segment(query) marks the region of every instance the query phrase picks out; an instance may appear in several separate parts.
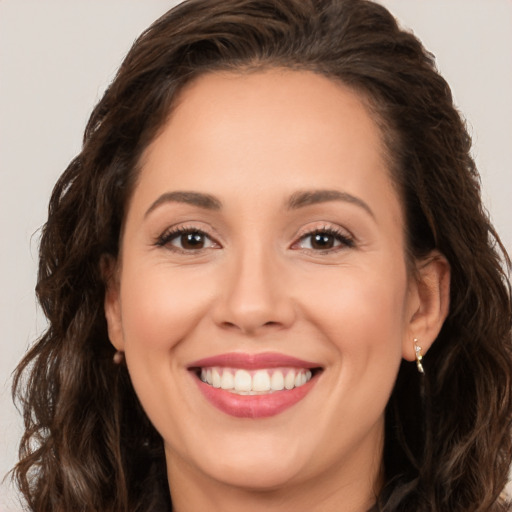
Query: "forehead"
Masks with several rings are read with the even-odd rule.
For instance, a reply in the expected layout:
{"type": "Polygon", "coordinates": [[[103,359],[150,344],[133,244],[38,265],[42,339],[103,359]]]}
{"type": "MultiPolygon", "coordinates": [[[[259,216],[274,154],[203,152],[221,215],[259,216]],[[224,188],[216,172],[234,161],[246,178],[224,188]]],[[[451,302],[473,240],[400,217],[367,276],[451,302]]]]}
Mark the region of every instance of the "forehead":
{"type": "Polygon", "coordinates": [[[341,149],[341,137],[355,150],[350,141],[365,140],[367,147],[373,147],[381,159],[386,160],[386,149],[373,113],[366,98],[340,82],[309,71],[295,71],[283,68],[271,69],[261,71],[239,72],[213,72],[200,76],[185,86],[174,102],[171,114],[157,136],[146,150],[142,159],[143,167],[163,137],[168,145],[175,138],[174,148],[179,152],[202,139],[203,150],[232,143],[232,148],[259,144],[265,136],[268,144],[270,136],[275,135],[274,146],[285,150],[284,144],[304,142],[306,146],[324,140],[321,149],[341,149]]]}
{"type": "MultiPolygon", "coordinates": [[[[365,95],[354,90],[341,82],[310,71],[297,71],[284,68],[270,68],[265,70],[240,72],[214,72],[201,75],[183,88],[175,101],[169,121],[183,129],[189,128],[188,135],[196,132],[210,122],[220,128],[240,127],[250,121],[253,136],[259,135],[262,128],[266,134],[270,129],[295,128],[295,136],[301,126],[307,131],[306,122],[320,122],[324,127],[337,125],[341,122],[351,123],[354,136],[361,135],[356,129],[363,129],[370,145],[374,143],[376,148],[384,150],[374,112],[370,108],[365,95]]],[[[328,134],[317,125],[318,135],[328,138],[328,134]]],[[[306,135],[312,136],[311,129],[306,135]]],[[[241,136],[247,133],[242,131],[241,136]]]]}
{"type": "Polygon", "coordinates": [[[166,123],[143,155],[140,180],[151,186],[153,195],[166,189],[193,190],[221,196],[248,190],[256,197],[261,191],[269,200],[273,194],[292,194],[297,188],[342,188],[348,192],[383,194],[396,203],[398,198],[391,192],[392,186],[380,130],[371,111],[361,96],[343,84],[312,72],[272,69],[264,71],[243,73],[217,72],[200,76],[182,90],[166,123]]]}

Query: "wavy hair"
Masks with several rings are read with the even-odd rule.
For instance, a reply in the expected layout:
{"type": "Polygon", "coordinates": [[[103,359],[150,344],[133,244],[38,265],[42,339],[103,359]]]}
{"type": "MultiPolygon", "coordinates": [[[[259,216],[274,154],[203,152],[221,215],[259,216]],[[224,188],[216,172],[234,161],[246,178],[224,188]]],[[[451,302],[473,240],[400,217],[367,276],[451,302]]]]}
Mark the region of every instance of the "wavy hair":
{"type": "Polygon", "coordinates": [[[451,307],[444,326],[424,361],[427,374],[422,378],[411,363],[403,362],[385,415],[384,484],[375,509],[385,512],[414,511],[458,512],[506,510],[499,497],[505,485],[512,454],[510,430],[512,415],[512,366],[510,262],[481,202],[479,176],[470,154],[471,141],[464,122],[453,103],[449,87],[436,70],[434,59],[411,33],[401,29],[386,8],[366,0],[189,0],[168,12],[140,35],[87,123],[82,150],[58,180],[51,197],[47,221],[42,231],[37,296],[50,325],[16,369],[13,391],[23,410],[25,426],[15,477],[31,511],[140,512],[170,508],[162,440],[145,415],[132,388],[126,366],[112,364],[114,350],[109,342],[103,308],[105,284],[101,269],[102,257],[117,257],[124,215],[137,179],[141,154],[167,119],[178,92],[197,76],[217,70],[244,72],[275,67],[312,71],[348,85],[365,100],[385,142],[390,169],[405,211],[408,258],[419,258],[437,248],[451,265],[451,307]]]}

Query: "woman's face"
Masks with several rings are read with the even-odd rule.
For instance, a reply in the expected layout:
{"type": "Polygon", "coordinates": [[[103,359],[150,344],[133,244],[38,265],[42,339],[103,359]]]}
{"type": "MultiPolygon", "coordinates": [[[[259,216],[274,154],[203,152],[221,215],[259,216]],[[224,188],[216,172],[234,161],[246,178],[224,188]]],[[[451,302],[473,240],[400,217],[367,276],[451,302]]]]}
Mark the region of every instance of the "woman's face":
{"type": "Polygon", "coordinates": [[[411,320],[418,306],[416,287],[408,278],[404,256],[404,224],[401,206],[388,171],[378,128],[356,94],[339,84],[309,72],[272,70],[248,74],[216,73],[201,77],[183,91],[170,118],[143,156],[140,176],[129,205],[124,228],[117,283],[107,293],[106,310],[111,340],[124,353],[133,384],[146,413],[164,440],[171,486],[181,478],[248,489],[304,488],[328,474],[341,485],[370,487],[377,479],[383,443],[384,411],[403,355],[412,344],[411,320]]]}

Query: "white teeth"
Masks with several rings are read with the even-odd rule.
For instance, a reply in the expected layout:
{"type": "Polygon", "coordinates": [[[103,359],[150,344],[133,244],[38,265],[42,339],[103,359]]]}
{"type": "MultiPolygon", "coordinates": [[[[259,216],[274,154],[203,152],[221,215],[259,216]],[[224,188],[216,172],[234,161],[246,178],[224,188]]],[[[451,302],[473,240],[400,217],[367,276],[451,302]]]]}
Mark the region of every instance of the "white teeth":
{"type": "Polygon", "coordinates": [[[295,386],[295,372],[291,369],[287,374],[284,380],[284,387],[288,390],[293,389],[295,386]]]}
{"type": "Polygon", "coordinates": [[[312,377],[311,370],[290,368],[262,369],[251,371],[243,369],[238,369],[219,367],[213,367],[211,368],[201,368],[200,377],[202,381],[216,388],[221,388],[237,394],[242,394],[246,395],[271,393],[275,391],[290,390],[296,387],[300,387],[309,381],[312,377]]]}
{"type": "Polygon", "coordinates": [[[259,370],[254,374],[252,384],[252,390],[257,391],[267,391],[271,389],[270,377],[267,371],[263,370],[259,370]]]}
{"type": "Polygon", "coordinates": [[[251,391],[252,385],[252,379],[250,373],[245,370],[237,370],[235,374],[234,381],[234,389],[237,391],[251,391]]]}
{"type": "Polygon", "coordinates": [[[213,387],[218,388],[222,387],[221,386],[221,379],[219,371],[215,368],[213,369],[212,370],[212,383],[213,387]]]}
{"type": "Polygon", "coordinates": [[[283,373],[278,370],[273,372],[271,379],[271,389],[275,391],[283,390],[284,388],[284,380],[283,373]]]}
{"type": "Polygon", "coordinates": [[[221,388],[229,390],[234,388],[234,379],[233,374],[229,371],[223,371],[223,373],[221,381],[221,388]]]}

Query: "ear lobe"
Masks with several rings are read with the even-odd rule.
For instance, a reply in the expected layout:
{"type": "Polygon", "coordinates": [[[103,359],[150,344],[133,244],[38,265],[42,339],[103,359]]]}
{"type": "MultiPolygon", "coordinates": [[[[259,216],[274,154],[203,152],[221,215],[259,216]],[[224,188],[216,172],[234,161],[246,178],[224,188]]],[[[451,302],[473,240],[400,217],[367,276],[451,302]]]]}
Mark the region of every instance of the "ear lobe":
{"type": "Polygon", "coordinates": [[[411,309],[408,313],[409,322],[406,339],[403,340],[403,358],[410,361],[415,360],[414,339],[417,339],[424,356],[437,337],[448,314],[450,301],[450,266],[446,258],[439,251],[433,251],[424,259],[417,262],[409,299],[411,309]]]}
{"type": "Polygon", "coordinates": [[[124,351],[124,342],[122,330],[120,295],[120,289],[118,273],[118,264],[114,258],[108,254],[102,257],[100,264],[101,271],[105,284],[104,310],[107,323],[109,340],[114,347],[119,351],[124,351]]]}

